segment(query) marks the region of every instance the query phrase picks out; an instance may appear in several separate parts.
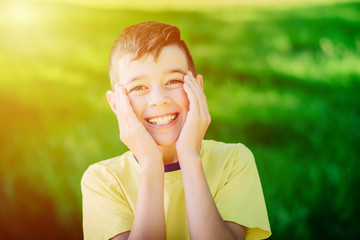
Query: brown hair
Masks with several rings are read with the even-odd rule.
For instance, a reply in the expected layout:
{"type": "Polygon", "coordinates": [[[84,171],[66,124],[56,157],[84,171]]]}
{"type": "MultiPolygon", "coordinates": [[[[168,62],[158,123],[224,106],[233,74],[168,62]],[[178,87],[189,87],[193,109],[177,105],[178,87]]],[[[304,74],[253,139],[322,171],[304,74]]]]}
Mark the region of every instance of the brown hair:
{"type": "Polygon", "coordinates": [[[115,42],[111,50],[110,57],[109,71],[111,86],[113,87],[117,80],[116,67],[116,63],[119,58],[127,54],[131,55],[132,60],[136,60],[146,55],[153,54],[155,61],[156,61],[161,51],[165,46],[172,45],[176,45],[183,50],[186,56],[189,69],[196,76],[195,66],[191,55],[184,41],[180,39],[180,31],[177,27],[162,23],[150,21],[141,23],[127,27],[115,42]]]}

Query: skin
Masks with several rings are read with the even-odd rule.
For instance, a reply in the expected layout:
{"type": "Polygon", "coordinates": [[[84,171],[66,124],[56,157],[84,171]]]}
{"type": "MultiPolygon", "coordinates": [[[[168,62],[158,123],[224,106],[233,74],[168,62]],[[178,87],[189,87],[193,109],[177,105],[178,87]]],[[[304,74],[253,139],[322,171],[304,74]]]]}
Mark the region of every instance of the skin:
{"type": "Polygon", "coordinates": [[[206,99],[203,90],[203,78],[200,74],[195,77],[189,71],[185,54],[179,47],[172,45],[163,48],[156,62],[151,54],[135,61],[130,61],[128,56],[124,56],[119,60],[118,69],[119,82],[112,91],[107,91],[107,98],[111,107],[118,119],[121,139],[138,159],[141,170],[137,204],[132,230],[116,236],[112,239],[166,239],[164,205],[164,169],[163,164],[179,161],[182,172],[189,231],[191,239],[244,239],[245,232],[242,226],[232,222],[225,222],[219,213],[212,197],[202,166],[200,155],[200,147],[206,131],[211,121],[206,99]],[[176,119],[172,122],[160,127],[149,123],[148,119],[169,114],[176,115],[176,119]]]}

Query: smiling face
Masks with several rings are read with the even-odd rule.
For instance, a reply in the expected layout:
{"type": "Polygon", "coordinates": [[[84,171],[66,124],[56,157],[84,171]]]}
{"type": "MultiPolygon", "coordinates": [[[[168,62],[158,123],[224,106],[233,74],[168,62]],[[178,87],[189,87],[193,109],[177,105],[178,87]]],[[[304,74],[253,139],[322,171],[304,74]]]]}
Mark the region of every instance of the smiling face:
{"type": "Polygon", "coordinates": [[[185,53],[180,48],[175,45],[171,45],[163,48],[155,62],[153,55],[145,56],[137,60],[131,61],[129,56],[121,57],[117,65],[119,83],[125,87],[131,104],[136,116],[153,138],[159,146],[169,146],[176,143],[178,137],[185,122],[189,107],[188,97],[183,88],[184,75],[189,71],[185,53]]]}

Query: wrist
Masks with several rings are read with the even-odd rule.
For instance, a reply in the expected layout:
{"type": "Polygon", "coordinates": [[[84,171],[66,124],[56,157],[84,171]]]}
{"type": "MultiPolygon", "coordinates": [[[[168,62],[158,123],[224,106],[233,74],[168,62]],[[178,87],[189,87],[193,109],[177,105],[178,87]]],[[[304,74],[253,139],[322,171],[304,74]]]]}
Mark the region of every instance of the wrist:
{"type": "Polygon", "coordinates": [[[163,179],[164,177],[164,166],[162,165],[143,165],[145,166],[140,166],[140,175],[141,179],[146,180],[144,181],[148,183],[147,184],[158,182],[158,181],[163,179]]]}
{"type": "Polygon", "coordinates": [[[200,157],[201,143],[192,143],[188,142],[184,143],[183,141],[177,141],[176,145],[176,149],[178,157],[178,158],[181,157],[185,158],[190,157],[200,157]]]}
{"type": "Polygon", "coordinates": [[[184,148],[177,147],[176,149],[177,151],[177,155],[179,159],[200,158],[200,150],[199,150],[196,148],[195,147],[193,148],[188,147],[184,148]]]}
{"type": "Polygon", "coordinates": [[[178,155],[178,160],[182,169],[184,169],[190,166],[192,167],[192,168],[197,166],[202,167],[202,161],[199,153],[195,152],[184,152],[179,154],[178,155]]]}
{"type": "Polygon", "coordinates": [[[153,171],[163,171],[164,169],[164,167],[163,162],[161,157],[149,156],[151,157],[141,157],[137,158],[141,171],[141,172],[146,171],[144,172],[153,171]]]}

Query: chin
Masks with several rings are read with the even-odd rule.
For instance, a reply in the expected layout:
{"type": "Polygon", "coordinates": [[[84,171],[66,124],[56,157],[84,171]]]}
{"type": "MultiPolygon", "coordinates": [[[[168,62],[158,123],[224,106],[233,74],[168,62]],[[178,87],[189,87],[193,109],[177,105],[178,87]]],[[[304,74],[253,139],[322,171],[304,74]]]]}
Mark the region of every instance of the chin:
{"type": "Polygon", "coordinates": [[[160,147],[165,147],[170,146],[177,143],[175,142],[177,141],[167,141],[159,140],[155,140],[156,144],[160,147]]]}
{"type": "Polygon", "coordinates": [[[170,137],[168,136],[166,137],[153,137],[157,145],[161,147],[165,147],[170,146],[176,144],[176,143],[178,136],[174,136],[170,137]]]}

